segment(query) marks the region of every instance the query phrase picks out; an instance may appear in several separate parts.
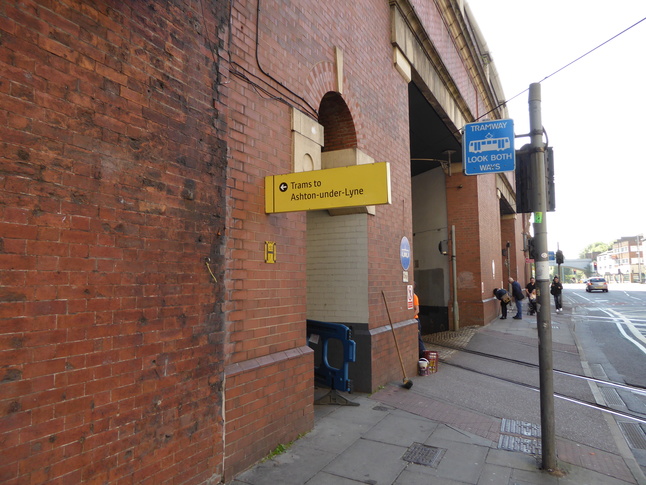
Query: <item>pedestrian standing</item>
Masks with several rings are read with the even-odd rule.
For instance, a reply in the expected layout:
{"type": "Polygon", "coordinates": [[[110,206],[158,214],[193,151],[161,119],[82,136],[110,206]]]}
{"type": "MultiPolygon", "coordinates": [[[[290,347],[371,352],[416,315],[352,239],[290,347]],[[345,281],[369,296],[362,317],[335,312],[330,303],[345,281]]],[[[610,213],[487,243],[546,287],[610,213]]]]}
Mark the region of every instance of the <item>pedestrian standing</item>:
{"type": "Polygon", "coordinates": [[[515,301],[516,307],[516,314],[512,319],[522,319],[522,302],[521,302],[524,297],[522,289],[519,283],[509,276],[509,282],[512,288],[512,295],[515,301]]]}
{"type": "Polygon", "coordinates": [[[558,276],[554,276],[550,289],[550,293],[554,296],[555,307],[557,313],[562,313],[562,293],[563,287],[558,276]]]}

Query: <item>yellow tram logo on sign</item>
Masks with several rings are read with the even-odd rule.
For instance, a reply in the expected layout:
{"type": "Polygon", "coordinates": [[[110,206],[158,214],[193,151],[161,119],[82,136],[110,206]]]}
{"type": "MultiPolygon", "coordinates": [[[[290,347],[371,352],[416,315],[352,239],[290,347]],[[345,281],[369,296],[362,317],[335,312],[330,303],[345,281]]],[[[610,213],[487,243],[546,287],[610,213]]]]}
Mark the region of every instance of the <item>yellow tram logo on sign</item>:
{"type": "Polygon", "coordinates": [[[386,204],[391,203],[390,168],[388,161],[371,164],[357,165],[328,169],[271,176],[265,177],[265,213],[272,213],[328,209],[386,204]]]}

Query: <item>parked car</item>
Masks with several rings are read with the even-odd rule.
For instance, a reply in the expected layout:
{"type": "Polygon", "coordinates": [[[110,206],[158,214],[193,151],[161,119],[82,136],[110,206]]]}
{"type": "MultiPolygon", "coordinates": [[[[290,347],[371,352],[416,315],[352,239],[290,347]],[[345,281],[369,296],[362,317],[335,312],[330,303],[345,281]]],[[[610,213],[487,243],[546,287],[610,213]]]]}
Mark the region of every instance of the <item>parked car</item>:
{"type": "Polygon", "coordinates": [[[586,282],[586,291],[591,292],[595,290],[603,291],[604,292],[608,292],[608,285],[606,279],[602,277],[590,277],[586,282]]]}

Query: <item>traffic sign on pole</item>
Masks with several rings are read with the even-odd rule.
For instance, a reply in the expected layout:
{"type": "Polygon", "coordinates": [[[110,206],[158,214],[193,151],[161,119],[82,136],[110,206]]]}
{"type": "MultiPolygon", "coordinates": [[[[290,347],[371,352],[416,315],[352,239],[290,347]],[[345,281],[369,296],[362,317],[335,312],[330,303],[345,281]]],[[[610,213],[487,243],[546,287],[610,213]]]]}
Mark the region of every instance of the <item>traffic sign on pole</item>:
{"type": "Polygon", "coordinates": [[[464,128],[463,149],[464,171],[465,175],[475,175],[511,171],[515,170],[514,125],[512,119],[502,119],[466,124],[464,128]]]}

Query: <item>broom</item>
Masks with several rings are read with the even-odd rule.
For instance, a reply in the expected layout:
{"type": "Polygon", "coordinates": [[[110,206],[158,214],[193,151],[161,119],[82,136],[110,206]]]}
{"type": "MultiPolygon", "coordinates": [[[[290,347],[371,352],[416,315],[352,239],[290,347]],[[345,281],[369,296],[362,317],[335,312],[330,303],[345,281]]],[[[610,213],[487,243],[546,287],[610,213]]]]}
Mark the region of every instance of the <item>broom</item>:
{"type": "Polygon", "coordinates": [[[382,289],[382,296],[384,301],[388,316],[389,321],[393,335],[395,345],[399,359],[402,368],[403,378],[403,382],[402,387],[406,389],[411,389],[413,385],[412,381],[406,377],[406,374],[403,362],[399,348],[396,336],[395,330],[393,326],[388,307],[388,304],[384,293],[382,289]]]}

